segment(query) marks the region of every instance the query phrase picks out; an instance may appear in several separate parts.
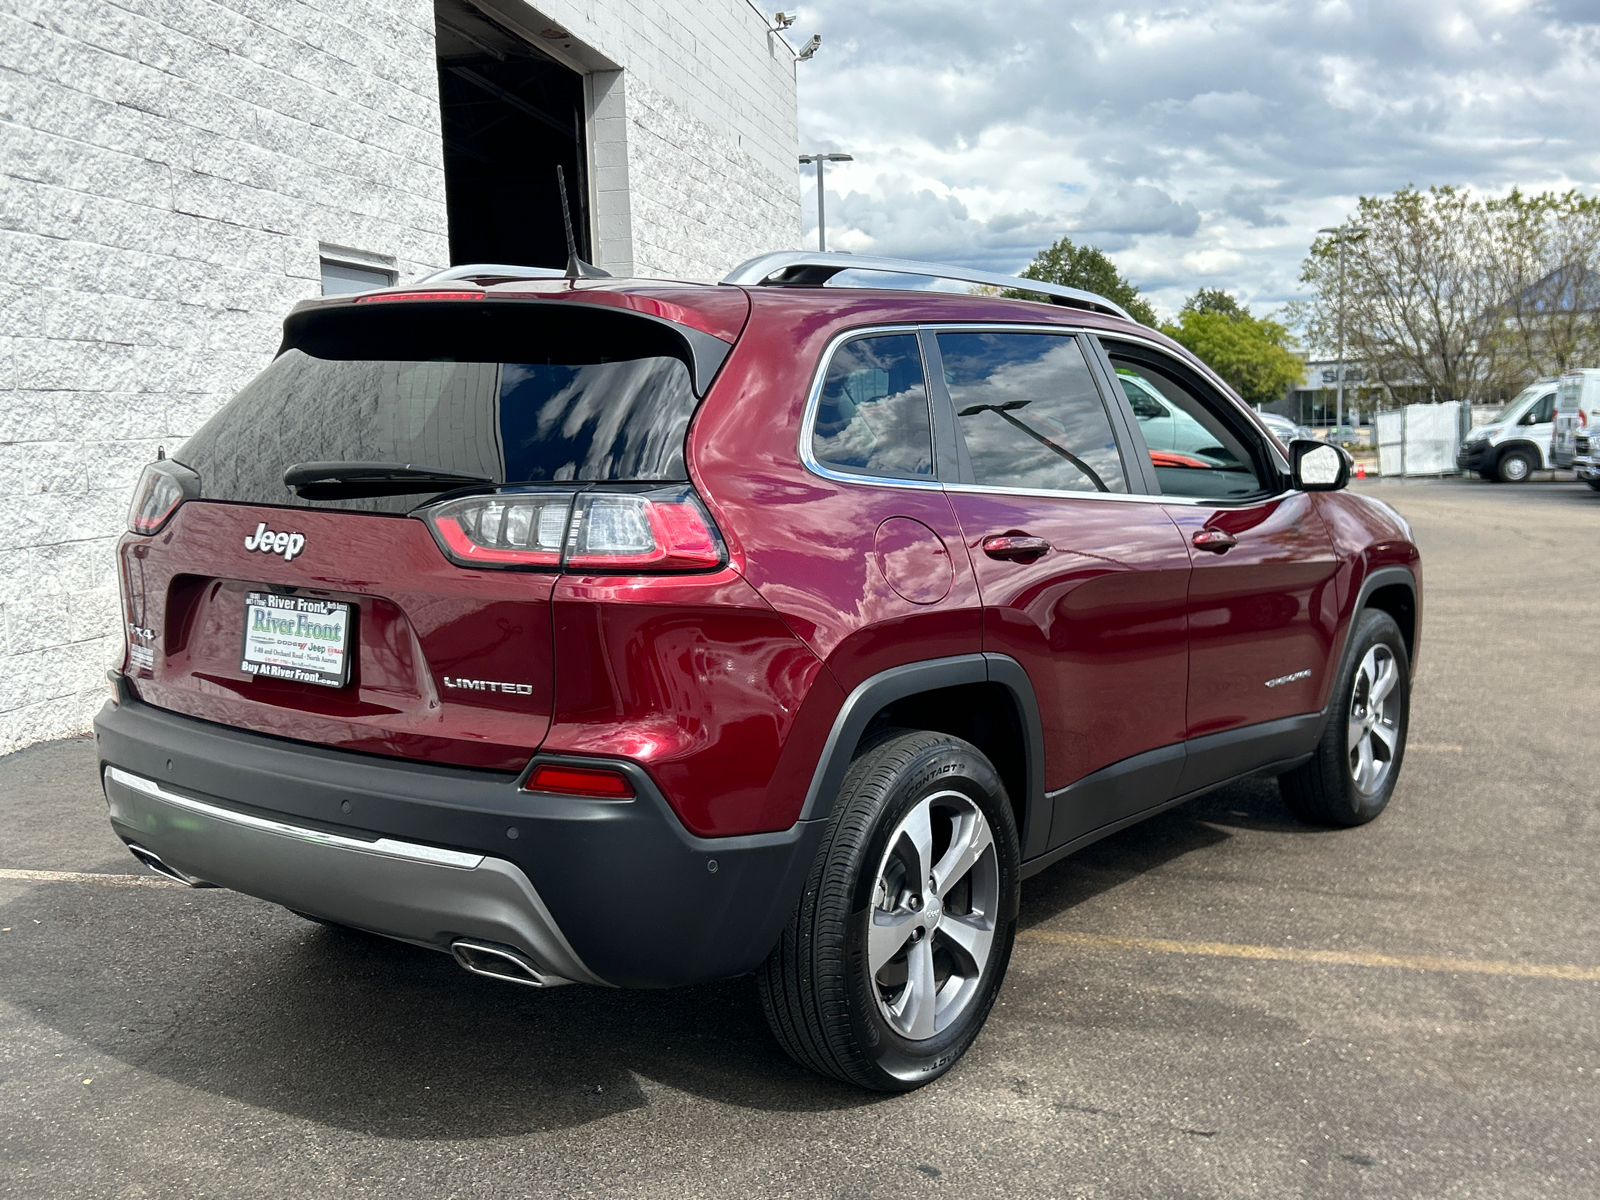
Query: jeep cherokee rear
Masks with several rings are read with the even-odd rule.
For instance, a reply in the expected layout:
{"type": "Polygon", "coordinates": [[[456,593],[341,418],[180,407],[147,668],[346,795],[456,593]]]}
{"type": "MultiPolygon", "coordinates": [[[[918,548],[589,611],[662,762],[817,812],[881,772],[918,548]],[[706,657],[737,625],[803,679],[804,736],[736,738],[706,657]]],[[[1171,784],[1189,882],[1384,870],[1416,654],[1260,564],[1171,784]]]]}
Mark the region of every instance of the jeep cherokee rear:
{"type": "Polygon", "coordinates": [[[774,1034],[802,1064],[873,1089],[902,1090],[938,1077],[964,1053],[985,1019],[1009,960],[1021,879],[1114,830],[1244,774],[1273,772],[1302,816],[1347,825],[1372,819],[1388,802],[1401,761],[1420,613],[1420,562],[1403,521],[1379,503],[1341,492],[1348,465],[1335,448],[1296,442],[1293,463],[1216,378],[1183,351],[1095,298],[1055,289],[1062,304],[817,286],[842,265],[835,256],[780,256],[746,265],[724,286],[467,278],[299,305],[275,362],[172,456],[146,468],[119,552],[128,645],[96,733],[113,827],[141,860],[187,883],[231,887],[313,917],[452,952],[468,969],[534,985],[676,986],[755,971],[774,1034]],[[1118,377],[1138,379],[1215,437],[1189,454],[1147,449],[1118,377]]]}

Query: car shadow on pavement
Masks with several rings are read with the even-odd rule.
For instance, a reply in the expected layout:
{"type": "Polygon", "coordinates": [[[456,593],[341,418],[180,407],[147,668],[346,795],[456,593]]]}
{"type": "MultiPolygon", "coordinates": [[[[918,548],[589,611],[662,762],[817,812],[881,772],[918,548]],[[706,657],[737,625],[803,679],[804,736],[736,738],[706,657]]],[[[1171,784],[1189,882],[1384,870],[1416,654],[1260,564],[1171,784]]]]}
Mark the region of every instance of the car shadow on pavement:
{"type": "Polygon", "coordinates": [[[363,934],[320,927],[261,902],[226,892],[49,885],[30,888],[0,910],[0,923],[25,936],[7,942],[7,967],[0,975],[0,1001],[127,1065],[189,1088],[323,1124],[393,1139],[496,1137],[568,1128],[651,1103],[651,1092],[669,1088],[739,1107],[768,1111],[844,1110],[883,1099],[820,1078],[789,1061],[768,1032],[752,977],[669,991],[628,991],[576,986],[541,991],[468,975],[446,955],[363,934]]]}
{"type": "Polygon", "coordinates": [[[1024,883],[1019,928],[1024,929],[1046,923],[1099,894],[1190,853],[1228,841],[1231,829],[1248,829],[1295,835],[1317,834],[1330,832],[1301,822],[1286,809],[1274,778],[1251,778],[1201,796],[1086,847],[1024,883]]]}

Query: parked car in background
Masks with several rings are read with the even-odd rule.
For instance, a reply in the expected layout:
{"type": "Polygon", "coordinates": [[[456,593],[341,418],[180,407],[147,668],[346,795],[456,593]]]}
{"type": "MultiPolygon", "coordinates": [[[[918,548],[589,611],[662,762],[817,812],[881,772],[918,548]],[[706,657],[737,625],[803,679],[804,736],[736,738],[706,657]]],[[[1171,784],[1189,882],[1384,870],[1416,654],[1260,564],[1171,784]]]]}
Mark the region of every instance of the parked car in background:
{"type": "Polygon", "coordinates": [[[1156,386],[1137,371],[1128,367],[1118,367],[1117,376],[1146,443],[1157,465],[1178,468],[1214,468],[1237,461],[1217,433],[1171,402],[1156,386]]]}
{"type": "Polygon", "coordinates": [[[1513,483],[1525,482],[1535,470],[1550,469],[1554,466],[1551,456],[1557,391],[1555,380],[1542,380],[1527,388],[1506,405],[1487,425],[1472,428],[1458,449],[1456,461],[1458,469],[1477,472],[1485,480],[1513,483]]]}
{"type": "Polygon", "coordinates": [[[1316,440],[1315,434],[1309,427],[1297,424],[1288,418],[1277,414],[1258,411],[1257,416],[1285,446],[1296,440],[1316,440]]]}
{"type": "MultiPolygon", "coordinates": [[[[1590,435],[1587,441],[1600,434],[1595,422],[1600,415],[1600,369],[1575,369],[1563,373],[1558,380],[1551,459],[1556,467],[1575,467],[1578,450],[1577,440],[1580,435],[1590,435]]],[[[1592,475],[1579,475],[1587,482],[1594,482],[1592,475]]]]}
{"type": "Polygon", "coordinates": [[[962,1057],[989,1015],[1011,956],[1024,878],[1133,823],[1236,779],[1275,775],[1289,809],[1312,823],[1356,827],[1383,812],[1402,766],[1422,608],[1421,559],[1406,521],[1381,501],[1346,491],[1350,458],[1327,443],[1279,443],[1201,361],[1100,296],[1047,284],[956,272],[952,278],[1049,294],[1054,304],[944,293],[822,286],[845,269],[935,275],[954,268],[788,251],[747,262],[719,285],[517,274],[513,267],[460,267],[417,285],[304,301],[289,314],[276,359],[171,456],[146,466],[116,553],[126,637],[95,735],[112,827],[138,859],[174,880],[232,888],[329,925],[353,927],[451,954],[470,972],[528,986],[677,987],[753,972],[773,1035],[805,1067],[864,1088],[902,1092],[936,1079],[962,1057]]]}

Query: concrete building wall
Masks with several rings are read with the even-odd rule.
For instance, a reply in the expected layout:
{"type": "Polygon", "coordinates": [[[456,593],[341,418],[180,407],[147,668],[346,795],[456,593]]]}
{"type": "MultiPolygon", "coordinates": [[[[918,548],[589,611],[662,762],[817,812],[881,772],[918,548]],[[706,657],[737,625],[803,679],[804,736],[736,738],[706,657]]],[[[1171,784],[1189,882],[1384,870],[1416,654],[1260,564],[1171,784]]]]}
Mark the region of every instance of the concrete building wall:
{"type": "Polygon", "coordinates": [[[473,0],[522,30],[529,39],[593,72],[590,124],[599,264],[617,274],[715,280],[752,254],[798,245],[800,214],[796,156],[798,138],[793,51],[747,0],[683,0],[658,4],[621,0],[543,0],[535,7],[518,0],[473,0]],[[554,30],[572,34],[569,40],[543,36],[554,30]]]}
{"type": "MultiPolygon", "coordinates": [[[[173,449],[272,357],[288,307],[318,291],[322,255],[390,263],[403,281],[449,262],[431,0],[131,0],[112,6],[88,0],[0,0],[0,479],[9,496],[0,526],[0,751],[85,728],[105,693],[104,674],[122,638],[111,553],[138,469],[162,446],[173,449]]],[[[601,261],[641,273],[713,279],[748,254],[798,243],[793,59],[744,0],[683,1],[650,7],[614,0],[530,8],[509,0],[530,21],[556,20],[604,70],[591,76],[592,157],[601,261]]]]}

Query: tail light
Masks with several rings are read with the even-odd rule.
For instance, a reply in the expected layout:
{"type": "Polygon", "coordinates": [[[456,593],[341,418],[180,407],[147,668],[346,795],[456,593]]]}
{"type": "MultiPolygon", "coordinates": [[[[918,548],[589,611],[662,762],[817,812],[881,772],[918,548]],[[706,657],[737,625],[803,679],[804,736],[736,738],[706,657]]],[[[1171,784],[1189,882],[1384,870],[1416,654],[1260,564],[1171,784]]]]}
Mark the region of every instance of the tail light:
{"type": "Polygon", "coordinates": [[[156,533],[169,521],[176,510],[185,500],[198,498],[200,491],[200,478],[194,471],[170,460],[162,459],[145,467],[136,485],[127,520],[128,527],[133,533],[147,536],[156,533]]]}
{"type": "Polygon", "coordinates": [[[723,543],[691,487],[677,486],[647,490],[510,489],[451,500],[418,511],[447,557],[458,565],[481,568],[597,572],[677,572],[715,569],[726,561],[723,543]]]}

